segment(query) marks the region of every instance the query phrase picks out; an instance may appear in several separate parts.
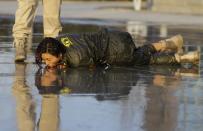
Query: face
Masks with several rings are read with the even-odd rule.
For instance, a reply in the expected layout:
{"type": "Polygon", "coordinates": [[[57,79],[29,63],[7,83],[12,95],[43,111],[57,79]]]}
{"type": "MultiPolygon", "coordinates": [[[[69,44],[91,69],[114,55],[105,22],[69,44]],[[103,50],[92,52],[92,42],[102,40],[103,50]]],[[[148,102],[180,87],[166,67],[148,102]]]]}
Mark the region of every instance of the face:
{"type": "Polygon", "coordinates": [[[43,53],[42,56],[42,61],[44,61],[47,67],[48,66],[49,68],[53,68],[56,67],[60,60],[61,60],[61,56],[57,57],[48,53],[43,53]]]}
{"type": "Polygon", "coordinates": [[[45,87],[48,87],[53,85],[53,84],[57,79],[57,77],[56,70],[52,69],[47,69],[41,78],[41,85],[45,87]]]}

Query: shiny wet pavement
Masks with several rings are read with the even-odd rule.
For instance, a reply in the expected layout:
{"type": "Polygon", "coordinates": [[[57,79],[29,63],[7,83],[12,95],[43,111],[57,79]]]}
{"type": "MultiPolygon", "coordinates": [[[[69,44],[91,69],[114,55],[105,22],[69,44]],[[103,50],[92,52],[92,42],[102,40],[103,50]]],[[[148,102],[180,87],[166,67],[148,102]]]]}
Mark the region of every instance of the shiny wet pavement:
{"type": "MultiPolygon", "coordinates": [[[[202,60],[198,66],[182,65],[182,67],[162,66],[130,67],[115,67],[109,70],[80,68],[76,69],[60,70],[39,70],[37,66],[33,63],[34,59],[33,52],[37,44],[42,37],[42,23],[35,24],[34,29],[32,50],[28,55],[28,59],[26,63],[22,64],[16,64],[13,62],[14,56],[14,50],[12,47],[12,32],[13,18],[5,17],[1,17],[0,22],[0,121],[0,131],[32,131],[36,130],[45,131],[194,131],[203,131],[203,101],[202,60]]],[[[183,35],[185,39],[185,51],[196,50],[202,50],[202,27],[195,26],[173,25],[160,25],[149,23],[129,22],[129,23],[118,25],[108,25],[109,28],[113,28],[129,31],[140,44],[153,42],[179,33],[183,35]]],[[[63,32],[75,33],[93,31],[97,31],[102,24],[98,25],[69,23],[65,23],[63,32]]]]}

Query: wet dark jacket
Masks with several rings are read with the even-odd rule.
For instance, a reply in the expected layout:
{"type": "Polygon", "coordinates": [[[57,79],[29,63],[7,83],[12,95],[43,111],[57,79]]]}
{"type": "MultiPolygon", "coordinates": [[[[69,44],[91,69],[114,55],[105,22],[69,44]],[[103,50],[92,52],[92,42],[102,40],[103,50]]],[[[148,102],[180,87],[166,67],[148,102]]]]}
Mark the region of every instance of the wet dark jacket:
{"type": "Polygon", "coordinates": [[[134,48],[135,49],[136,48],[134,43],[130,34],[126,32],[114,31],[110,31],[106,29],[104,29],[100,31],[95,33],[73,34],[68,34],[58,37],[58,40],[66,46],[67,48],[66,54],[64,55],[63,62],[68,64],[69,66],[74,67],[82,66],[97,65],[101,65],[105,63],[107,63],[111,65],[132,65],[134,48]]]}

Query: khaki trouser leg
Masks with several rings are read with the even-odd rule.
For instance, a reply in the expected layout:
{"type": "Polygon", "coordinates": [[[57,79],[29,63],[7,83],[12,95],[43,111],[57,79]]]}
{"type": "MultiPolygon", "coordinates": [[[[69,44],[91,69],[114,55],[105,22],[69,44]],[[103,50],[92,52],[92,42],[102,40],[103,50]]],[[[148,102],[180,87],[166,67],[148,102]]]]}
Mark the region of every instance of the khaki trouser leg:
{"type": "Polygon", "coordinates": [[[15,23],[13,27],[13,35],[14,39],[21,38],[25,38],[29,37],[32,33],[32,28],[35,15],[36,9],[38,5],[38,0],[18,0],[18,7],[16,11],[15,19],[15,23]]]}
{"type": "Polygon", "coordinates": [[[44,28],[44,37],[54,37],[58,36],[59,33],[62,29],[60,19],[60,12],[61,4],[61,0],[43,0],[43,20],[44,24],[43,22],[44,28]]]}

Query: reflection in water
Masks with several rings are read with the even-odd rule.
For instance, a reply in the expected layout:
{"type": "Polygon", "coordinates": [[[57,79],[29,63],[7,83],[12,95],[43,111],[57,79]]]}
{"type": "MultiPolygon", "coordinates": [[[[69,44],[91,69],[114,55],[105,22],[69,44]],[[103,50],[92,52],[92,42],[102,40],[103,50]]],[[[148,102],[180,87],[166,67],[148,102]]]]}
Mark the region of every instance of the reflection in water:
{"type": "MultiPolygon", "coordinates": [[[[197,77],[198,71],[195,67],[189,69],[177,67],[165,67],[161,68],[157,66],[151,66],[146,70],[147,67],[137,69],[121,67],[116,67],[106,71],[98,69],[92,70],[85,68],[63,70],[51,69],[45,69],[36,73],[36,83],[35,83],[39,90],[39,92],[45,95],[46,94],[70,93],[70,95],[76,95],[82,96],[83,94],[93,96],[99,101],[110,100],[120,100],[121,107],[118,114],[120,119],[119,129],[131,131],[136,130],[140,131],[144,130],[151,131],[162,130],[171,131],[177,128],[179,109],[178,111],[179,103],[178,98],[173,94],[178,90],[181,85],[181,80],[185,73],[187,74],[193,74],[197,77]]],[[[87,119],[82,117],[82,112],[86,112],[84,107],[80,112],[81,117],[80,120],[87,119]]],[[[91,123],[89,123],[82,123],[87,125],[91,123]]],[[[91,106],[96,106],[94,105],[88,105],[91,106]]],[[[116,109],[115,112],[118,112],[116,109]]]]}
{"type": "Polygon", "coordinates": [[[35,106],[36,106],[31,93],[30,88],[26,83],[26,64],[21,63],[23,64],[16,64],[15,66],[16,68],[14,81],[13,86],[13,95],[15,96],[16,100],[16,110],[18,129],[20,131],[35,131],[36,128],[40,131],[58,131],[59,129],[59,99],[58,95],[49,94],[45,95],[42,96],[42,101],[40,117],[37,123],[37,125],[35,124],[36,120],[35,106]]]}
{"type": "MultiPolygon", "coordinates": [[[[93,131],[95,129],[93,125],[106,125],[107,129],[111,130],[110,125],[108,125],[118,121],[115,126],[118,126],[118,129],[125,130],[130,130],[141,129],[143,124],[144,108],[146,102],[145,93],[145,88],[141,86],[142,80],[140,84],[137,84],[140,74],[138,70],[136,70],[125,68],[114,68],[110,70],[106,71],[99,69],[93,70],[89,70],[86,68],[81,68],[77,69],[60,70],[46,69],[42,72],[38,71],[36,75],[36,85],[41,93],[47,94],[54,93],[52,94],[59,93],[63,93],[68,87],[68,93],[81,96],[86,95],[80,99],[82,100],[88,95],[92,96],[93,95],[97,101],[114,100],[115,103],[111,102],[112,106],[108,105],[109,109],[103,107],[102,111],[100,110],[101,106],[98,106],[95,102],[91,101],[92,104],[88,105],[89,109],[96,106],[97,110],[95,116],[94,116],[96,121],[99,117],[105,120],[107,115],[115,122],[106,123],[101,121],[98,121],[81,123],[80,122],[86,119],[90,119],[92,114],[90,112],[89,116],[85,116],[88,111],[87,106],[82,106],[80,111],[78,112],[80,115],[80,121],[71,121],[75,119],[73,118],[67,123],[80,123],[79,127],[76,127],[76,130],[87,130],[83,127],[88,127],[90,126],[93,131]],[[114,113],[108,114],[108,111],[114,109],[114,113]],[[117,103],[115,100],[125,100],[117,103]],[[116,109],[114,106],[116,102],[117,104],[116,109]],[[101,116],[96,115],[98,112],[101,116]],[[60,91],[57,91],[57,86],[60,91]],[[119,109],[119,103],[121,104],[119,109]]],[[[82,105],[87,102],[83,101],[84,103],[78,101],[76,104],[78,103],[82,105]]],[[[77,118],[77,113],[72,116],[77,118]]],[[[90,111],[94,114],[95,109],[90,111]]],[[[66,115],[71,117],[72,115],[68,114],[66,115]]],[[[104,127],[98,130],[106,129],[104,127]]],[[[64,110],[70,110],[69,108],[64,110]]],[[[73,110],[76,110],[74,107],[73,110]]],[[[116,128],[111,129],[115,130],[116,128]]],[[[68,111],[73,112],[75,111],[68,111]]]]}
{"type": "Polygon", "coordinates": [[[59,113],[59,96],[57,95],[49,94],[47,95],[43,95],[42,97],[42,101],[41,110],[40,119],[38,123],[39,129],[39,131],[59,131],[59,124],[60,120],[59,113]]]}
{"type": "Polygon", "coordinates": [[[63,70],[51,69],[44,69],[43,73],[40,71],[37,72],[36,77],[36,85],[38,88],[40,93],[45,93],[43,94],[52,93],[57,93],[64,92],[68,91],[68,93],[75,94],[81,94],[79,95],[86,94],[92,95],[96,94],[96,98],[99,100],[110,99],[118,99],[123,97],[124,96],[128,95],[131,88],[131,86],[135,85],[138,77],[137,74],[136,70],[132,72],[131,70],[125,69],[124,70],[119,68],[117,69],[113,69],[106,71],[105,71],[101,69],[97,69],[93,70],[85,68],[79,68],[75,69],[68,69],[67,71],[63,70]]]}
{"type": "Polygon", "coordinates": [[[155,130],[160,131],[164,130],[165,131],[170,131],[179,130],[178,128],[180,119],[179,116],[180,111],[179,109],[182,104],[184,104],[179,101],[179,97],[175,95],[177,91],[184,88],[183,81],[182,81],[185,77],[188,78],[188,75],[190,79],[198,79],[199,77],[199,71],[198,67],[195,66],[191,68],[177,68],[176,70],[168,68],[170,70],[167,70],[167,68],[159,68],[155,67],[156,72],[160,72],[161,73],[156,73],[153,77],[152,83],[153,83],[151,87],[146,89],[146,97],[148,98],[147,105],[145,113],[145,125],[144,125],[147,131],[153,131],[155,130]],[[170,74],[169,76],[167,75],[161,75],[162,73],[166,74],[170,74]]]}
{"type": "MultiPolygon", "coordinates": [[[[38,124],[39,126],[39,130],[42,131],[58,131],[59,129],[60,122],[59,109],[59,98],[58,93],[59,89],[57,89],[54,83],[51,82],[58,78],[55,78],[57,77],[51,74],[53,73],[46,72],[41,78],[35,77],[39,79],[36,79],[36,81],[41,82],[41,85],[43,86],[37,86],[39,90],[39,92],[42,96],[42,101],[40,119],[38,124]],[[51,89],[51,91],[48,90],[51,89]]],[[[39,72],[38,70],[37,74],[41,74],[40,70],[39,72]]]]}
{"type": "MultiPolygon", "coordinates": [[[[163,131],[161,130],[168,131],[173,131],[175,130],[177,126],[178,114],[178,99],[172,94],[180,87],[181,83],[181,77],[177,76],[166,77],[166,76],[158,74],[155,74],[152,82],[152,86],[151,87],[146,89],[146,96],[148,99],[146,106],[147,105],[145,113],[145,125],[144,125],[147,131],[163,131]]],[[[172,74],[176,74],[175,72],[172,74]]]]}
{"type": "Polygon", "coordinates": [[[30,92],[30,88],[27,86],[26,81],[26,74],[25,76],[26,70],[26,64],[16,64],[15,66],[16,68],[14,81],[13,86],[13,95],[15,96],[16,100],[16,110],[18,129],[20,131],[34,131],[35,127],[35,104],[33,100],[33,98],[30,92]]]}

